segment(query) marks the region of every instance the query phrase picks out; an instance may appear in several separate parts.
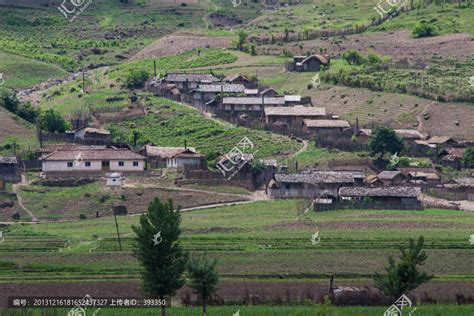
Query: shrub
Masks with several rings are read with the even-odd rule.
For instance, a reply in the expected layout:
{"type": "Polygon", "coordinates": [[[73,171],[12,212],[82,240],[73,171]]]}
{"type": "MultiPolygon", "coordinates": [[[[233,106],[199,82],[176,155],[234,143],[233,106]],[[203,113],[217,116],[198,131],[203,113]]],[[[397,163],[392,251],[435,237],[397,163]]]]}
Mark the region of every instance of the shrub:
{"type": "Polygon", "coordinates": [[[83,220],[87,219],[86,215],[84,214],[80,214],[79,217],[82,221],[83,220]]]}
{"type": "Polygon", "coordinates": [[[131,72],[127,75],[125,82],[127,87],[127,88],[131,89],[136,88],[143,88],[145,84],[149,77],[149,75],[147,71],[143,69],[139,70],[134,70],[129,71],[131,72]]]}
{"type": "Polygon", "coordinates": [[[68,126],[66,122],[62,116],[57,112],[52,109],[49,109],[41,114],[40,119],[40,127],[44,130],[46,130],[52,133],[57,132],[61,133],[65,132],[68,126]]]}
{"type": "Polygon", "coordinates": [[[354,65],[360,65],[364,63],[364,57],[358,52],[354,50],[349,50],[345,52],[344,52],[342,56],[349,64],[354,65]]]}
{"type": "Polygon", "coordinates": [[[420,38],[434,36],[435,34],[434,30],[434,26],[430,24],[425,22],[426,21],[422,21],[416,25],[412,32],[412,35],[416,38],[420,38]]]}

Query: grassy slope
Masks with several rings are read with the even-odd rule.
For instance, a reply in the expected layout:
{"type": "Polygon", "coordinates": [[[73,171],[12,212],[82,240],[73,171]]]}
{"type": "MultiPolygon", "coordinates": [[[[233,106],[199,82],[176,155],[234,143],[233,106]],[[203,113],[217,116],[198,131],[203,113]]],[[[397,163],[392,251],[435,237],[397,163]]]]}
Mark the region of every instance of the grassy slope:
{"type": "MultiPolygon", "coordinates": [[[[25,150],[29,148],[33,149],[38,146],[36,138],[35,128],[23,120],[11,114],[4,109],[0,108],[0,145],[11,144],[14,140],[18,145],[17,149],[20,151],[25,150]]],[[[0,154],[12,154],[11,150],[4,149],[0,149],[0,154]]]]}
{"type": "Polygon", "coordinates": [[[57,66],[25,58],[11,54],[0,52],[0,73],[4,74],[5,83],[4,87],[9,88],[24,88],[34,86],[34,85],[45,81],[49,79],[60,78],[66,76],[68,73],[57,66]]]}
{"type": "MultiPolygon", "coordinates": [[[[298,201],[270,201],[189,212],[182,215],[184,232],[182,242],[185,248],[192,251],[207,251],[211,256],[219,259],[219,269],[223,275],[257,276],[287,274],[291,277],[324,277],[325,273],[337,272],[340,278],[363,278],[383,269],[388,255],[396,255],[398,247],[406,242],[409,237],[425,236],[429,258],[424,268],[441,279],[469,280],[473,278],[474,270],[470,263],[473,253],[468,240],[474,226],[474,219],[470,214],[457,211],[437,210],[431,209],[423,211],[340,211],[316,213],[312,212],[298,216],[305,206],[298,201]],[[311,244],[310,237],[315,231],[320,231],[321,243],[315,246],[311,244]],[[294,257],[300,258],[295,264],[294,257]]],[[[92,220],[60,223],[51,223],[28,226],[13,226],[5,233],[6,241],[3,248],[3,260],[15,262],[21,267],[16,273],[28,275],[22,270],[35,265],[38,273],[48,270],[70,274],[74,271],[82,271],[87,274],[96,273],[130,273],[136,275],[138,268],[134,259],[126,252],[118,252],[113,217],[92,220]],[[71,246],[60,253],[18,252],[22,247],[31,245],[22,241],[24,235],[43,236],[44,242],[35,243],[35,247],[46,247],[46,251],[65,247],[61,243],[54,245],[58,240],[71,246]]],[[[119,217],[119,227],[122,237],[122,243],[127,251],[131,250],[133,234],[130,226],[139,220],[135,217],[119,217]]]]}
{"type": "Polygon", "coordinates": [[[133,127],[141,130],[145,138],[158,145],[167,146],[182,146],[186,139],[189,146],[195,147],[200,151],[209,154],[219,153],[223,154],[230,150],[244,137],[248,137],[255,145],[258,150],[257,157],[275,156],[281,153],[295,151],[302,147],[297,142],[286,137],[261,131],[240,127],[236,127],[226,122],[211,120],[194,108],[189,108],[164,98],[151,97],[151,103],[155,113],[139,118],[111,125],[116,134],[123,134],[122,139],[130,139],[133,127]]]}

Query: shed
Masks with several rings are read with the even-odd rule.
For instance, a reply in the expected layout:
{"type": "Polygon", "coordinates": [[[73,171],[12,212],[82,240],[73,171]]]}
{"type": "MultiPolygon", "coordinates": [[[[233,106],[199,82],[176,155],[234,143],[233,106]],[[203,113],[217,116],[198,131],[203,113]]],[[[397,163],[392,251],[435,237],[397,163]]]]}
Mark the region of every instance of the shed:
{"type": "Polygon", "coordinates": [[[320,119],[325,117],[326,113],[325,108],[317,107],[313,107],[295,106],[293,107],[265,107],[264,113],[265,115],[265,122],[268,124],[272,124],[278,122],[286,123],[290,126],[297,126],[302,127],[304,119],[320,119]]]}
{"type": "Polygon", "coordinates": [[[411,187],[394,186],[390,187],[343,187],[339,189],[339,195],[341,200],[350,200],[363,201],[366,197],[373,201],[373,203],[378,203],[388,205],[418,205],[421,203],[418,199],[421,193],[421,189],[418,187],[411,187]]]}
{"type": "Polygon", "coordinates": [[[119,173],[106,173],[106,186],[113,187],[120,187],[121,185],[121,174],[119,173]]]}

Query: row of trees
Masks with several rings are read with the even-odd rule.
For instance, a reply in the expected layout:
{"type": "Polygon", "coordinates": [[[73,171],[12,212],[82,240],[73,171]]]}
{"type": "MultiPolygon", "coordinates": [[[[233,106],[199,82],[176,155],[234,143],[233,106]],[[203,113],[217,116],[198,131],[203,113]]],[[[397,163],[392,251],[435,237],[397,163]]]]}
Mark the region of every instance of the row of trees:
{"type": "Polygon", "coordinates": [[[39,108],[33,107],[30,102],[23,104],[22,105],[15,93],[4,90],[0,90],[0,106],[12,113],[17,115],[27,121],[34,124],[38,124],[41,129],[54,133],[55,132],[65,132],[68,127],[67,123],[61,115],[57,111],[50,109],[43,111],[39,108]]]}
{"type": "MultiPolygon", "coordinates": [[[[131,226],[137,236],[134,250],[134,254],[143,267],[142,275],[144,292],[148,296],[162,300],[171,296],[188,281],[188,285],[195,290],[199,297],[203,308],[203,315],[206,315],[207,301],[215,291],[219,279],[216,267],[217,262],[209,260],[206,255],[191,257],[182,249],[179,239],[181,232],[180,225],[181,221],[180,212],[174,208],[171,200],[164,204],[157,198],[149,204],[148,212],[140,217],[140,226],[131,226]],[[157,243],[157,233],[161,237],[157,243]]],[[[161,305],[161,316],[166,314],[165,305],[161,305]]]]}
{"type": "MultiPolygon", "coordinates": [[[[174,208],[171,200],[164,204],[157,198],[149,204],[148,212],[140,217],[140,225],[131,227],[137,236],[134,250],[134,254],[143,267],[142,276],[144,293],[150,297],[162,300],[171,296],[186,283],[197,293],[202,304],[203,316],[207,314],[206,309],[208,300],[215,291],[219,278],[215,260],[211,261],[205,256],[190,257],[182,248],[179,239],[181,232],[180,225],[181,221],[180,212],[174,208]]],[[[430,280],[434,277],[417,269],[426,262],[427,256],[423,249],[425,239],[421,235],[417,241],[410,239],[407,247],[401,246],[398,264],[391,256],[388,260],[389,265],[386,269],[387,275],[376,274],[374,280],[376,285],[384,294],[397,297],[414,289],[423,283],[430,280]]],[[[161,305],[161,315],[166,316],[165,305],[161,305]]]]}

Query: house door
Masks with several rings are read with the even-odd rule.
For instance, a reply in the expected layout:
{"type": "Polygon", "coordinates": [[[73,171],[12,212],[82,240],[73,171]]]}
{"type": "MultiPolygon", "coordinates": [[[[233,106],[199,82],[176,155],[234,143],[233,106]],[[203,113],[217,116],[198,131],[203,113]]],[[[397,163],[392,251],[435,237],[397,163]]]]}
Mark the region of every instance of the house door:
{"type": "Polygon", "coordinates": [[[102,170],[110,170],[110,161],[102,161],[102,170]]]}

